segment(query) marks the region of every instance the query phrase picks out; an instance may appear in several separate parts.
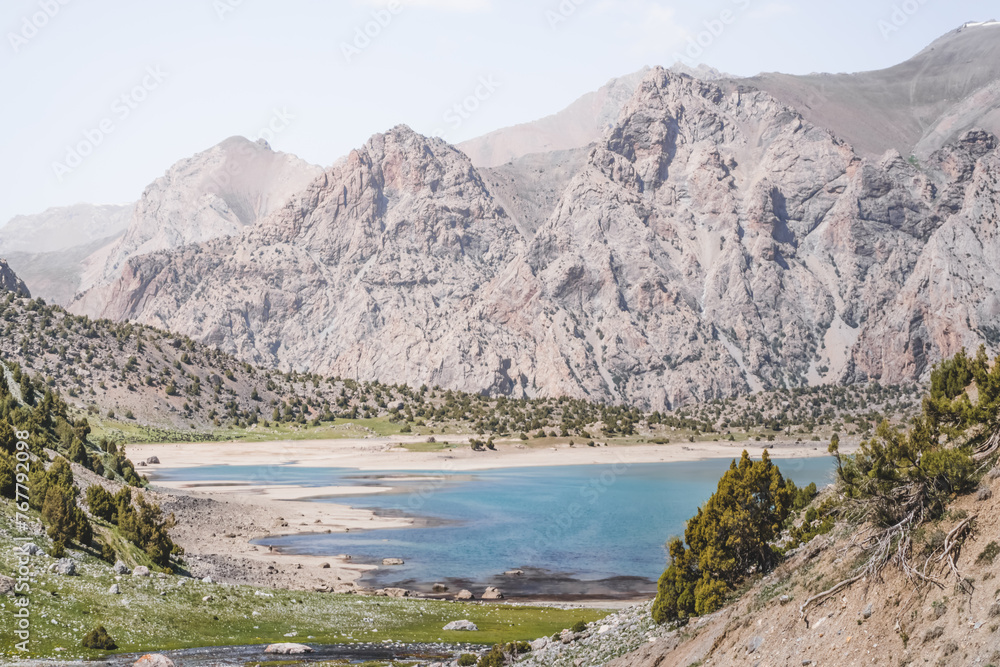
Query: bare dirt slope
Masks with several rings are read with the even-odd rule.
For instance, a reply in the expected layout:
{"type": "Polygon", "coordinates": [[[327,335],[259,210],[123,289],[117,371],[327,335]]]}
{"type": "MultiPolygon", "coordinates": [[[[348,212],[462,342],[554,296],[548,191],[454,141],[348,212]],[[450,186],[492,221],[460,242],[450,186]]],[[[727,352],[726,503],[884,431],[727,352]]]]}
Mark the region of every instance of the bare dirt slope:
{"type": "Polygon", "coordinates": [[[851,546],[854,531],[844,528],[810,542],[773,573],[757,583],[734,604],[680,634],[680,642],[671,634],[608,664],[612,667],[687,667],[692,664],[724,666],[875,665],[1000,665],[1000,558],[987,547],[1000,537],[1000,477],[986,483],[993,494],[970,495],[955,503],[942,521],[924,527],[924,539],[934,541],[967,517],[976,516],[974,533],[964,543],[955,562],[968,588],[941,563],[933,562],[928,573],[942,583],[940,587],[928,584],[916,585],[896,569],[888,568],[881,580],[862,580],[807,610],[804,618],[799,609],[805,600],[849,576],[857,564],[858,551],[851,546]]]}
{"type": "Polygon", "coordinates": [[[784,103],[795,108],[810,122],[828,129],[847,141],[861,154],[875,158],[890,149],[923,159],[972,128],[980,127],[1000,135],[1000,21],[983,24],[969,24],[946,34],[908,61],[885,70],[848,74],[816,74],[804,76],[768,73],[740,81],[765,91],[784,103]]]}
{"type": "Polygon", "coordinates": [[[470,157],[474,165],[481,168],[498,166],[529,154],[577,149],[598,141],[615,121],[620,111],[646,73],[646,69],[613,79],[598,90],[584,95],[564,110],[536,121],[497,130],[486,135],[460,143],[457,147],[470,157]]]}

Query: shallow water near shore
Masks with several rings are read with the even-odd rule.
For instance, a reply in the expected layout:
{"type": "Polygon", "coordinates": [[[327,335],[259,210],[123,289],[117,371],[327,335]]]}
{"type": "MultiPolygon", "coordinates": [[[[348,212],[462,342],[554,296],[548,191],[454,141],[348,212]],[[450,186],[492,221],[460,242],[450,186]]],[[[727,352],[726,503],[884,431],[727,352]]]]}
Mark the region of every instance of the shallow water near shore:
{"type": "MultiPolygon", "coordinates": [[[[380,567],[362,581],[372,587],[396,586],[429,593],[434,582],[445,584],[453,592],[465,587],[479,594],[486,585],[499,586],[508,597],[576,599],[626,598],[653,593],[666,561],[665,542],[672,536],[683,534],[684,523],[711,494],[731,461],[719,459],[685,462],[521,468],[455,473],[444,471],[371,473],[339,468],[216,466],[162,471],[156,478],[190,482],[221,481],[314,486],[391,486],[392,492],[315,500],[417,518],[414,527],[268,538],[257,542],[290,553],[326,556],[349,554],[355,562],[380,564],[383,558],[402,558],[405,565],[380,567]],[[520,575],[503,573],[521,569],[520,575]]],[[[829,457],[775,460],[784,475],[802,486],[815,481],[819,487],[832,480],[833,462],[829,457]]]]}

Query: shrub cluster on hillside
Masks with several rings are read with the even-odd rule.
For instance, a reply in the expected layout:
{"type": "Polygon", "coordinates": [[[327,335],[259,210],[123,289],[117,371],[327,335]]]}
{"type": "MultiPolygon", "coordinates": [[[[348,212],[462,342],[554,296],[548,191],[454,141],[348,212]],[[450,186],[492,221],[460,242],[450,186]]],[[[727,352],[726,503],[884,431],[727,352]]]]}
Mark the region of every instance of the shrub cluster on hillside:
{"type": "Polygon", "coordinates": [[[769,571],[781,557],[773,543],[790,511],[796,496],[794,487],[787,482],[765,452],[761,461],[753,461],[745,450],[739,462],[734,461],[719,482],[717,490],[709,500],[687,524],[684,540],[675,538],[669,542],[670,564],[658,582],[658,593],[653,606],[653,618],[660,623],[713,612],[721,606],[727,594],[749,573],[769,571]]]}
{"type": "MultiPolygon", "coordinates": [[[[94,526],[78,502],[80,492],[72,471],[70,460],[110,479],[119,479],[134,486],[142,485],[132,463],[111,444],[105,443],[104,449],[89,441],[90,428],[85,419],[74,421],[69,418],[66,402],[52,389],[39,387],[15,366],[9,371],[18,395],[11,390],[3,366],[0,370],[0,497],[22,503],[37,511],[53,544],[53,556],[61,556],[68,545],[74,543],[82,548],[93,547],[107,559],[114,560],[115,554],[109,545],[95,540],[94,526]],[[50,463],[47,450],[56,453],[50,463]]],[[[164,519],[159,507],[148,503],[138,491],[133,505],[132,488],[126,486],[114,497],[97,485],[90,485],[87,494],[88,504],[94,516],[116,525],[123,537],[144,550],[157,565],[168,569],[171,555],[180,553],[168,536],[171,519],[164,519]]]]}
{"type": "Polygon", "coordinates": [[[70,401],[86,410],[130,422],[199,429],[240,428],[273,423],[316,426],[337,419],[389,418],[411,429],[429,423],[460,423],[481,435],[500,436],[524,434],[536,437],[631,437],[642,428],[662,431],[675,429],[723,436],[748,431],[809,435],[820,427],[865,434],[883,419],[909,415],[917,388],[879,386],[781,388],[751,396],[713,400],[700,405],[648,412],[632,407],[598,404],[571,398],[528,399],[485,396],[433,388],[371,382],[260,368],[192,339],[139,324],[111,322],[73,315],[58,307],[9,294],[0,301],[0,353],[31,370],[37,386],[56,388],[70,401]]]}
{"type": "Polygon", "coordinates": [[[165,569],[170,567],[170,559],[172,555],[179,555],[184,552],[169,538],[169,529],[175,524],[172,517],[164,519],[160,506],[148,502],[142,494],[124,486],[118,493],[113,495],[99,485],[93,485],[87,488],[86,498],[91,514],[119,527],[121,535],[140,548],[148,554],[153,563],[165,569]]]}
{"type": "MultiPolygon", "coordinates": [[[[887,565],[894,562],[914,583],[936,582],[927,568],[931,562],[944,562],[968,533],[973,517],[961,521],[944,539],[923,545],[924,566],[920,568],[911,563],[914,538],[923,523],[941,518],[954,497],[976,490],[983,475],[995,466],[1000,455],[1000,358],[991,361],[982,347],[973,358],[964,351],[934,367],[929,394],[923,398],[921,414],[911,419],[906,429],[883,419],[853,455],[841,455],[837,433],[828,446],[837,463],[837,491],[817,506],[809,504],[816,493],[815,487],[800,490],[784,479],[765,454],[761,462],[752,462],[746,454],[721,478],[717,491],[687,524],[684,539],[675,538],[669,542],[670,563],[660,580],[652,614],[657,622],[680,621],[690,616],[706,614],[720,607],[729,593],[747,576],[768,571],[781,560],[783,552],[830,530],[837,516],[854,524],[854,545],[862,554],[861,564],[850,577],[803,603],[803,609],[866,576],[876,575],[887,565]],[[805,509],[801,522],[793,522],[793,513],[805,509]]],[[[959,575],[951,559],[952,574],[959,575]]]]}
{"type": "MultiPolygon", "coordinates": [[[[972,358],[964,351],[933,368],[930,393],[924,398],[922,414],[905,430],[886,423],[880,424],[873,437],[861,443],[859,451],[852,456],[841,456],[835,439],[829,449],[837,457],[839,486],[845,498],[842,514],[865,527],[858,545],[868,557],[858,576],[876,573],[893,561],[914,579],[927,579],[926,575],[910,563],[913,532],[923,523],[941,517],[951,499],[976,489],[983,474],[995,465],[1000,446],[1000,357],[991,363],[983,347],[972,358]]],[[[948,547],[955,547],[962,534],[956,534],[948,547]]]]}

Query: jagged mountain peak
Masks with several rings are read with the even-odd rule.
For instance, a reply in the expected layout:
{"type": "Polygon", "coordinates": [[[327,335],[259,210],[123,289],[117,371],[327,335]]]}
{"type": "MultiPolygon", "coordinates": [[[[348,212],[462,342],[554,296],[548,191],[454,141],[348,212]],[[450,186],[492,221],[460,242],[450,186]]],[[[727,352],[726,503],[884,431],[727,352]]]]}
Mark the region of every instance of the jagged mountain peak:
{"type": "Polygon", "coordinates": [[[322,172],[321,168],[310,164],[292,155],[273,151],[266,143],[255,142],[241,136],[233,136],[206,150],[177,162],[162,176],[147,187],[135,207],[125,234],[112,245],[99,251],[86,260],[81,290],[103,286],[116,279],[127,260],[132,257],[235,234],[245,227],[253,225],[282,206],[293,195],[300,191],[322,172]]]}
{"type": "Polygon", "coordinates": [[[0,259],[0,292],[12,292],[20,296],[29,297],[30,293],[26,285],[9,266],[6,259],[0,259]]]}

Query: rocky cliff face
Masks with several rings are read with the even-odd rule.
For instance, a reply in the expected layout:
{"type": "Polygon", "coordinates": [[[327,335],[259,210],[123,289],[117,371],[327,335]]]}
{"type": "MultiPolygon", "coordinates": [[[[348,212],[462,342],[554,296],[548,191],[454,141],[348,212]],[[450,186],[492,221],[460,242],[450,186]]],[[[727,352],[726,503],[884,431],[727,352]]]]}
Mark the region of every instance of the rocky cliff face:
{"type": "Polygon", "coordinates": [[[542,180],[535,195],[517,200],[519,187],[505,189],[503,169],[481,175],[461,152],[402,127],[374,138],[261,222],[230,237],[131,259],[107,289],[83,295],[74,308],[104,317],[135,319],[185,333],[255,361],[361,378],[526,395],[569,395],[661,407],[764,387],[876,377],[894,381],[921,377],[931,362],[962,344],[997,343],[996,269],[997,141],[989,132],[969,132],[917,166],[891,150],[877,159],[861,157],[848,144],[763,92],[731,82],[705,82],[657,68],[645,77],[603,141],[572,167],[542,180]],[[562,187],[558,200],[545,192],[562,187]]]}
{"type": "Polygon", "coordinates": [[[190,331],[197,337],[263,363],[287,363],[351,377],[409,378],[413,382],[432,380],[448,386],[482,387],[494,385],[498,364],[467,361],[486,353],[467,334],[459,318],[498,272],[524,249],[524,242],[506,214],[494,203],[468,158],[443,142],[427,139],[401,127],[378,137],[321,176],[271,218],[237,236],[134,259],[127,264],[100,313],[115,318],[135,318],[190,331]]]}
{"type": "Polygon", "coordinates": [[[958,142],[933,154],[929,166],[935,170],[928,186],[938,192],[930,219],[940,219],[944,222],[930,233],[913,270],[877,318],[871,318],[863,327],[853,353],[857,374],[895,382],[921,376],[932,361],[954,355],[963,347],[973,350],[984,343],[994,352],[1000,345],[1000,219],[1000,155],[996,136],[983,131],[970,131],[958,142]]]}
{"type": "Polygon", "coordinates": [[[30,296],[30,292],[25,284],[9,266],[6,260],[0,259],[0,292],[13,292],[16,294],[24,296],[30,296]]]}

